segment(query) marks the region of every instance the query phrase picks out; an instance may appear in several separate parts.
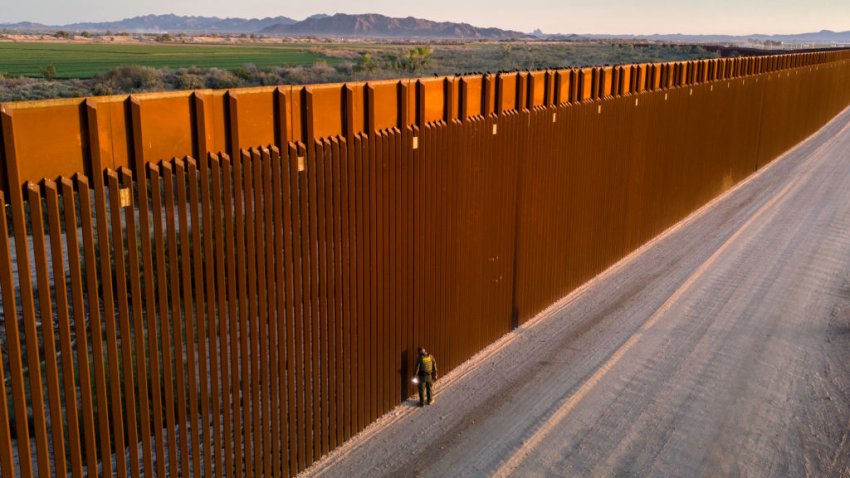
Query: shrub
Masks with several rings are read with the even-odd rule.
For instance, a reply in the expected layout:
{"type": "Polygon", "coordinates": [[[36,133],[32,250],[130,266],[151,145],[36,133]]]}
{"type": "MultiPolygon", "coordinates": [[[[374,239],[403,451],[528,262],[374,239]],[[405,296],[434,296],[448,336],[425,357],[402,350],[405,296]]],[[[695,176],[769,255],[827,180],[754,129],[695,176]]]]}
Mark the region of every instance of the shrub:
{"type": "Polygon", "coordinates": [[[258,72],[257,67],[251,64],[246,65],[237,67],[232,70],[233,74],[243,80],[249,81],[250,80],[257,75],[258,72]]]}
{"type": "Polygon", "coordinates": [[[354,71],[370,73],[378,67],[378,63],[373,59],[370,53],[364,52],[359,58],[357,63],[354,68],[354,71]]]}
{"type": "Polygon", "coordinates": [[[344,61],[334,67],[336,72],[337,76],[341,76],[343,79],[339,81],[344,81],[345,78],[350,78],[354,73],[355,64],[349,61],[344,61]]]}
{"type": "Polygon", "coordinates": [[[20,78],[8,79],[0,80],[0,101],[18,101],[85,96],[91,94],[87,84],[79,80],[55,81],[49,81],[41,79],[31,78],[20,78]]]}
{"type": "Polygon", "coordinates": [[[48,80],[52,80],[55,79],[56,74],[56,70],[55,66],[51,64],[41,68],[40,71],[43,77],[48,80]]]}
{"type": "Polygon", "coordinates": [[[92,95],[97,96],[103,96],[112,95],[113,93],[112,87],[103,82],[95,81],[92,85],[90,89],[92,95]]]}
{"type": "Polygon", "coordinates": [[[231,72],[217,68],[212,68],[208,70],[206,77],[205,83],[208,88],[218,89],[222,89],[238,87],[240,84],[239,78],[231,72]]]}
{"type": "Polygon", "coordinates": [[[105,75],[97,78],[100,82],[107,86],[117,93],[129,93],[162,89],[164,88],[164,83],[160,75],[160,71],[154,68],[135,65],[129,65],[115,68],[105,75]]]}
{"type": "Polygon", "coordinates": [[[278,85],[283,83],[283,79],[278,75],[272,72],[262,71],[264,72],[259,72],[255,78],[255,81],[261,86],[271,86],[278,85]]]}
{"type": "Polygon", "coordinates": [[[179,71],[173,75],[173,84],[175,89],[183,90],[200,89],[205,87],[205,81],[202,75],[190,72],[183,70],[185,71],[179,71]]]}

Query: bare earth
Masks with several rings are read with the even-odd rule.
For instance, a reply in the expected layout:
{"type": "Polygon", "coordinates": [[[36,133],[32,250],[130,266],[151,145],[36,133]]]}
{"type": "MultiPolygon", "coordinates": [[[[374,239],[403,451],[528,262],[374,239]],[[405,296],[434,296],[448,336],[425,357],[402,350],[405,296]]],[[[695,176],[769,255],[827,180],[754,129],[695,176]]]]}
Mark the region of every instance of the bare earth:
{"type": "Polygon", "coordinates": [[[848,109],[814,136],[746,182],[698,212],[518,330],[499,341],[437,383],[436,404],[424,409],[402,405],[303,474],[314,476],[850,476],[850,156],[850,113],[848,109]]]}

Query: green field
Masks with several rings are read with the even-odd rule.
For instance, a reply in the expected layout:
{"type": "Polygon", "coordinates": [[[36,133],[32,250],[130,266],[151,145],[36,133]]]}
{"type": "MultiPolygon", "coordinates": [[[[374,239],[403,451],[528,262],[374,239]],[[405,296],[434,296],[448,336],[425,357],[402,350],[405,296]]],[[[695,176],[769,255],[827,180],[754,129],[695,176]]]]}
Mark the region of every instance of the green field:
{"type": "Polygon", "coordinates": [[[248,45],[195,44],[191,45],[148,44],[144,45],[110,44],[32,43],[0,42],[0,73],[34,77],[41,77],[41,68],[51,65],[56,67],[56,78],[64,79],[79,78],[90,78],[118,66],[133,64],[154,67],[182,68],[189,67],[230,69],[252,63],[258,67],[310,65],[321,58],[332,65],[340,60],[313,53],[302,45],[289,44],[271,45],[256,44],[248,45]]]}
{"type": "Polygon", "coordinates": [[[716,56],[696,45],[633,44],[617,42],[532,42],[434,42],[423,45],[411,42],[346,42],[314,41],[307,43],[140,43],[136,44],[25,42],[0,41],[0,102],[111,95],[173,90],[218,89],[280,85],[298,85],[438,76],[469,73],[545,69],[588,65],[678,61],[716,56]]]}

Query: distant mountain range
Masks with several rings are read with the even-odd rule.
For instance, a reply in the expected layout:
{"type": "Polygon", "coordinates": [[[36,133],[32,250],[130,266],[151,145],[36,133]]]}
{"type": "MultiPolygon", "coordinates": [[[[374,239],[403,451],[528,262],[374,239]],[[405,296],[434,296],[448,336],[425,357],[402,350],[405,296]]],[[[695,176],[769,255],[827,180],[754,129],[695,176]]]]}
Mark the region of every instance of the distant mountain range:
{"type": "Polygon", "coordinates": [[[481,28],[464,23],[438,22],[410,17],[406,18],[394,18],[376,14],[351,15],[345,14],[326,15],[318,14],[301,21],[282,16],[270,18],[254,19],[179,16],[171,14],[140,16],[113,22],[87,23],[76,23],[65,25],[46,25],[29,22],[9,24],[0,24],[0,29],[26,31],[51,31],[62,30],[99,32],[180,33],[256,33],[270,35],[305,36],[366,37],[421,38],[479,39],[531,38],[527,34],[495,28],[481,28]]]}
{"type": "Polygon", "coordinates": [[[60,30],[99,32],[111,31],[116,32],[131,32],[158,33],[162,32],[177,33],[181,32],[192,33],[255,33],[270,26],[296,23],[296,20],[282,16],[257,19],[227,18],[192,16],[179,16],[171,14],[165,15],[152,15],[140,16],[112,22],[88,22],[63,25],[46,25],[28,22],[12,24],[0,24],[0,28],[25,31],[51,31],[60,30]]]}
{"type": "Polygon", "coordinates": [[[464,23],[438,22],[410,17],[404,18],[395,18],[377,14],[336,14],[332,16],[315,16],[296,23],[272,25],[259,31],[264,34],[332,36],[349,37],[405,37],[430,38],[487,39],[527,38],[529,34],[495,28],[481,28],[464,23]]]}
{"type": "Polygon", "coordinates": [[[569,40],[602,39],[644,40],[668,42],[705,43],[743,43],[750,40],[782,42],[788,44],[850,44],[850,31],[838,32],[824,30],[817,32],[786,35],[700,35],[678,34],[628,35],[606,34],[544,34],[538,30],[530,34],[503,29],[477,27],[466,23],[440,22],[410,17],[404,18],[395,18],[377,14],[317,14],[300,21],[284,16],[256,19],[180,16],[170,14],[140,16],[112,22],[89,22],[64,25],[46,25],[30,22],[0,24],[0,29],[33,32],[62,30],[98,32],[165,33],[225,33],[294,36],[449,39],[565,39],[569,40]]]}
{"type": "MultiPolygon", "coordinates": [[[[775,35],[757,34],[736,36],[732,35],[700,35],[678,34],[630,35],[594,34],[581,35],[582,38],[595,39],[640,39],[654,41],[668,41],[698,43],[739,43],[749,40],[783,42],[792,44],[797,43],[838,44],[850,44],[850,31],[836,32],[829,30],[823,30],[816,32],[793,34],[779,34],[775,35]]],[[[549,38],[558,36],[550,35],[549,38]]]]}

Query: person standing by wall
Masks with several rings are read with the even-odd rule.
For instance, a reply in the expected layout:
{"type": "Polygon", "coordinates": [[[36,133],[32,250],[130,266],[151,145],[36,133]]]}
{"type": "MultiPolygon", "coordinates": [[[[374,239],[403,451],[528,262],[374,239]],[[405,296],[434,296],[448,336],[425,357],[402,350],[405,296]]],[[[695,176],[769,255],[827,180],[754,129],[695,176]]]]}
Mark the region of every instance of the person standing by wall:
{"type": "Polygon", "coordinates": [[[434,401],[432,391],[433,383],[437,376],[437,368],[436,361],[432,355],[428,354],[424,347],[419,347],[414,375],[417,380],[418,378],[419,406],[422,407],[425,403],[425,395],[427,389],[427,402],[430,406],[434,401]]]}

